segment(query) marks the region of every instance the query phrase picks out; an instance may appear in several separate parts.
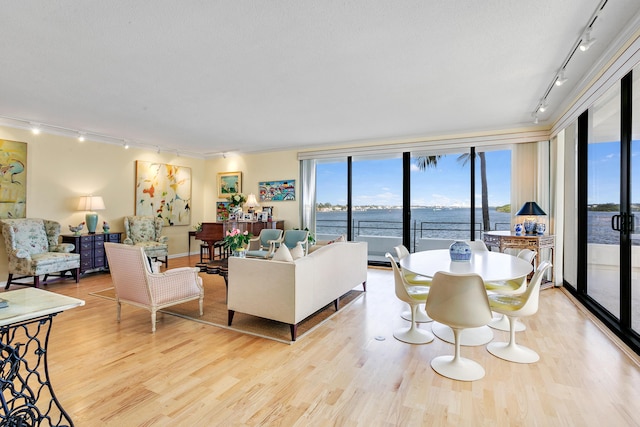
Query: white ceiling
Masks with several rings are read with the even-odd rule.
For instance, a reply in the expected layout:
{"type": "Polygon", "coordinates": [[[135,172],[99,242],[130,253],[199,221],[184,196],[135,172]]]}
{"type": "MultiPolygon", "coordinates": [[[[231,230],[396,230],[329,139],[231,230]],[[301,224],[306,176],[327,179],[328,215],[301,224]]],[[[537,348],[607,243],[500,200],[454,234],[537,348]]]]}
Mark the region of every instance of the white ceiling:
{"type": "MultiPolygon", "coordinates": [[[[602,0],[385,0],[233,0],[223,1],[111,0],[0,0],[3,19],[0,28],[0,116],[14,118],[107,136],[142,146],[206,157],[228,152],[249,152],[475,132],[533,126],[532,115],[602,0]]],[[[567,65],[568,83],[549,92],[549,109],[540,115],[540,126],[549,127],[575,95],[576,87],[621,41],[619,36],[638,26],[639,0],[609,0],[593,26],[592,36],[598,40],[587,52],[576,51],[567,65]]],[[[2,123],[20,125],[6,118],[2,123]]]]}

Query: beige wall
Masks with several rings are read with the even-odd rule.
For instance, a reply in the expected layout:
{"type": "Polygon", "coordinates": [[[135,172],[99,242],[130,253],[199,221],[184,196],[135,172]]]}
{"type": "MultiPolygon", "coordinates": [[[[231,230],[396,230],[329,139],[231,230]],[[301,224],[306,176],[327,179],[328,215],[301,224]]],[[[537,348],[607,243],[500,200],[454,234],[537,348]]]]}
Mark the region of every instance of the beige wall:
{"type": "MultiPolygon", "coordinates": [[[[123,231],[123,217],[134,213],[135,160],[159,162],[190,167],[192,171],[192,208],[191,225],[166,227],[163,234],[169,237],[169,257],[186,255],[188,231],[193,230],[193,225],[203,221],[215,220],[216,184],[217,173],[227,171],[243,171],[243,193],[258,192],[258,181],[292,179],[298,180],[299,176],[296,152],[269,153],[207,160],[185,157],[132,147],[125,151],[123,146],[89,141],[81,142],[74,138],[46,134],[34,135],[29,131],[0,126],[0,139],[27,142],[27,216],[55,220],[61,223],[63,233],[69,233],[68,225],[76,225],[84,220],[84,213],[76,210],[79,197],[88,194],[101,195],[107,208],[98,212],[100,225],[104,219],[110,223],[112,231],[123,231]]],[[[297,202],[273,202],[275,216],[279,219],[284,219],[286,228],[299,227],[297,202]]],[[[4,244],[0,244],[0,281],[7,282],[7,259],[4,244]]],[[[197,253],[197,245],[192,240],[191,251],[197,253]]]]}
{"type": "Polygon", "coordinates": [[[258,203],[273,206],[275,218],[285,220],[285,229],[299,228],[299,210],[298,206],[300,185],[299,180],[299,162],[297,158],[297,151],[284,151],[238,156],[231,156],[208,160],[204,186],[205,200],[204,217],[206,221],[215,220],[215,204],[207,200],[225,200],[217,198],[217,172],[223,172],[242,171],[242,193],[247,194],[254,193],[258,199],[258,203]],[[274,180],[291,180],[296,180],[296,201],[287,201],[263,203],[259,200],[258,182],[274,180]]]}

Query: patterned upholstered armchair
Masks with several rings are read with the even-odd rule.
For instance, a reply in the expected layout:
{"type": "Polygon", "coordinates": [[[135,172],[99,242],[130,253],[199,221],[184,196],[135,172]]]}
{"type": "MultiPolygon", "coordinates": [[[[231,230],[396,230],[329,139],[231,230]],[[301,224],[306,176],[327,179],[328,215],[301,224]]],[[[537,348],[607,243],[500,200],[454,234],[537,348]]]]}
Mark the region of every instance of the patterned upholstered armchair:
{"type": "MultiPolygon", "coordinates": [[[[26,278],[32,278],[34,287],[40,287],[40,275],[44,275],[43,283],[47,283],[48,276],[54,273],[59,273],[60,278],[65,278],[68,271],[78,284],[79,279],[80,255],[72,252],[75,248],[73,244],[59,243],[59,237],[61,228],[59,222],[33,218],[23,218],[21,219],[2,219],[2,228],[8,260],[8,278],[5,289],[9,289],[13,281],[26,278]]],[[[14,282],[13,284],[26,284],[22,282],[14,282]]]]}
{"type": "Polygon", "coordinates": [[[161,218],[149,216],[128,216],[124,218],[125,237],[124,244],[132,245],[142,247],[147,256],[163,263],[168,267],[168,237],[161,235],[163,225],[163,221],[161,218]]]}

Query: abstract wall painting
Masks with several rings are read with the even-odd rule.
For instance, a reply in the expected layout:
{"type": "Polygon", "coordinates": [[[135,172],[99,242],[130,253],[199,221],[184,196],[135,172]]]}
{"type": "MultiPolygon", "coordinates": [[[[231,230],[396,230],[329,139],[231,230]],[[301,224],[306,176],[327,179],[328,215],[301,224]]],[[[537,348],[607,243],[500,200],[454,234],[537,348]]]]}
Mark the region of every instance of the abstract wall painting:
{"type": "Polygon", "coordinates": [[[164,220],[164,224],[169,226],[180,225],[190,225],[191,221],[191,168],[160,163],[141,161],[136,161],[136,185],[135,192],[136,198],[135,215],[141,215],[159,217],[164,220]]]}
{"type": "Polygon", "coordinates": [[[295,201],[295,180],[280,180],[278,181],[271,181],[259,182],[259,189],[260,201],[264,202],[271,201],[295,201]]]}
{"type": "Polygon", "coordinates": [[[26,213],[27,164],[27,144],[24,142],[5,140],[0,139],[0,219],[17,218],[26,218],[26,213]]]}

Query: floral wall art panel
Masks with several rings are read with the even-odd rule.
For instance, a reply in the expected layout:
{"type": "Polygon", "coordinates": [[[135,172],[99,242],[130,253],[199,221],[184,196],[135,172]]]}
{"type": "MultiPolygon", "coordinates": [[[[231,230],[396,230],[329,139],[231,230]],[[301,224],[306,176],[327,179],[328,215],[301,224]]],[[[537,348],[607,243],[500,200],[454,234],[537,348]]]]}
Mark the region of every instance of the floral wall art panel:
{"type": "Polygon", "coordinates": [[[141,161],[136,161],[136,206],[135,211],[136,215],[142,215],[159,217],[163,219],[165,225],[189,225],[191,221],[191,168],[160,163],[141,161]]]}
{"type": "Polygon", "coordinates": [[[27,175],[27,143],[0,139],[0,219],[15,218],[26,218],[26,197],[27,175]]]}
{"type": "Polygon", "coordinates": [[[259,182],[259,189],[260,201],[264,202],[267,201],[295,201],[295,180],[281,180],[277,181],[259,182]]]}

